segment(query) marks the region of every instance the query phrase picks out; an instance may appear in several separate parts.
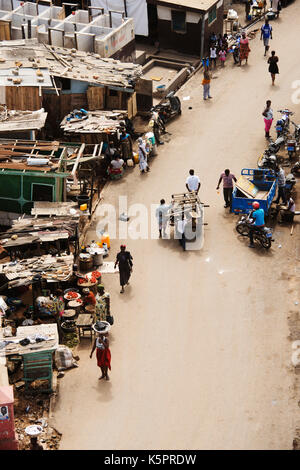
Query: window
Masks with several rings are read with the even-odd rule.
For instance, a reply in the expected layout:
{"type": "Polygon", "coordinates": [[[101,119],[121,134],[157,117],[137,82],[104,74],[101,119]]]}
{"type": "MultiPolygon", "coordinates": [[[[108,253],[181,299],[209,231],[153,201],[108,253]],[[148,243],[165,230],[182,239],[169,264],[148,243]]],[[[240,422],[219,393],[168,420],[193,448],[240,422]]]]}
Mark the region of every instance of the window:
{"type": "Polygon", "coordinates": [[[52,185],[40,184],[33,183],[32,186],[32,201],[47,201],[52,202],[53,200],[53,187],[52,185]]]}
{"type": "Polygon", "coordinates": [[[171,11],[172,17],[172,31],[179,33],[186,33],[186,14],[187,13],[175,10],[173,10],[171,11]]]}
{"type": "Polygon", "coordinates": [[[208,16],[208,24],[210,24],[216,19],[217,15],[217,9],[216,5],[209,11],[208,16]]]}
{"type": "Polygon", "coordinates": [[[60,81],[61,89],[64,90],[71,90],[71,80],[68,78],[66,78],[60,77],[60,81]]]}

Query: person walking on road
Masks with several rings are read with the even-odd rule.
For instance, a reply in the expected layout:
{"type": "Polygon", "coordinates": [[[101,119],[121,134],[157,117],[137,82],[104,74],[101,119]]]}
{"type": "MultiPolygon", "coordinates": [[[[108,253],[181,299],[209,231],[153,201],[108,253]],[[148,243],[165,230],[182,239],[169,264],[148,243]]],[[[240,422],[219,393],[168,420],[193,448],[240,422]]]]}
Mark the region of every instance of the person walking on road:
{"type": "Polygon", "coordinates": [[[216,189],[219,190],[219,187],[221,183],[222,180],[223,182],[223,192],[225,204],[224,207],[225,208],[231,207],[232,201],[233,185],[233,181],[236,182],[237,180],[234,174],[230,173],[230,169],[225,169],[223,173],[220,176],[217,187],[216,189]]]}
{"type": "Polygon", "coordinates": [[[219,56],[221,63],[221,67],[224,67],[225,66],[226,56],[226,51],[224,46],[222,46],[221,50],[219,52],[219,56]]]}
{"type": "Polygon", "coordinates": [[[273,120],[273,111],[271,108],[271,101],[269,100],[266,101],[266,106],[262,114],[264,116],[265,130],[265,136],[268,140],[270,137],[270,133],[269,135],[270,130],[273,120]]]}
{"type": "Polygon", "coordinates": [[[249,45],[249,41],[247,37],[245,32],[242,33],[242,37],[240,40],[240,53],[239,64],[241,67],[242,62],[245,58],[246,61],[246,65],[248,62],[248,58],[250,50],[251,52],[249,45]]]}
{"type": "Polygon", "coordinates": [[[268,71],[270,72],[272,80],[272,86],[274,86],[275,82],[275,78],[276,74],[280,74],[279,73],[278,65],[277,64],[279,60],[277,56],[275,55],[275,51],[272,51],[271,53],[271,57],[269,57],[268,61],[269,67],[268,71]]]}
{"type": "Polygon", "coordinates": [[[189,175],[191,175],[187,178],[186,183],[186,187],[190,193],[191,192],[195,191],[197,195],[199,191],[201,185],[200,180],[198,176],[194,174],[194,170],[190,168],[189,175]]]}
{"type": "Polygon", "coordinates": [[[92,350],[90,354],[91,359],[96,348],[96,352],[97,363],[98,367],[100,367],[102,374],[99,378],[99,380],[104,379],[109,380],[108,369],[111,370],[111,353],[109,347],[109,341],[107,337],[107,333],[101,333],[99,332],[98,337],[94,341],[92,350]]]}
{"type": "Polygon", "coordinates": [[[121,289],[120,293],[124,293],[124,286],[129,284],[129,280],[131,275],[133,265],[132,261],[133,259],[129,251],[126,251],[126,246],[121,244],[120,249],[121,250],[117,255],[114,267],[116,268],[118,264],[119,268],[120,280],[121,289]]]}
{"type": "Polygon", "coordinates": [[[145,143],[141,137],[139,137],[138,140],[138,144],[139,164],[141,173],[149,172],[151,170],[150,169],[148,165],[148,154],[145,143]]]}
{"type": "Polygon", "coordinates": [[[172,204],[167,205],[164,199],[160,199],[160,205],[157,207],[156,212],[156,217],[158,221],[159,231],[159,238],[167,236],[166,235],[166,230],[168,218],[167,215],[168,210],[172,207],[172,204]]]}
{"type": "Polygon", "coordinates": [[[211,67],[212,69],[212,64],[214,64],[214,68],[216,68],[217,64],[216,66],[217,53],[217,49],[215,44],[212,44],[210,48],[210,57],[211,67]]]}
{"type": "Polygon", "coordinates": [[[213,97],[211,96],[210,95],[210,87],[211,75],[207,66],[206,68],[205,66],[203,80],[202,79],[203,90],[203,98],[205,101],[208,97],[210,99],[213,97]]]}
{"type": "Polygon", "coordinates": [[[280,0],[271,0],[271,6],[272,10],[276,15],[277,19],[279,17],[279,13],[281,9],[281,5],[280,0]]]}
{"type": "Polygon", "coordinates": [[[265,23],[261,28],[261,40],[263,39],[265,50],[264,56],[266,56],[267,52],[269,49],[269,40],[272,39],[273,39],[272,34],[272,27],[270,24],[269,26],[269,22],[266,18],[265,23]]]}
{"type": "Polygon", "coordinates": [[[248,20],[248,15],[249,17],[252,1],[250,0],[246,0],[245,3],[245,18],[247,22],[248,20]]]}
{"type": "Polygon", "coordinates": [[[282,167],[277,167],[276,172],[278,179],[278,192],[276,201],[273,201],[277,204],[279,204],[280,200],[281,198],[285,206],[287,201],[286,198],[285,188],[286,182],[285,173],[282,167]]]}

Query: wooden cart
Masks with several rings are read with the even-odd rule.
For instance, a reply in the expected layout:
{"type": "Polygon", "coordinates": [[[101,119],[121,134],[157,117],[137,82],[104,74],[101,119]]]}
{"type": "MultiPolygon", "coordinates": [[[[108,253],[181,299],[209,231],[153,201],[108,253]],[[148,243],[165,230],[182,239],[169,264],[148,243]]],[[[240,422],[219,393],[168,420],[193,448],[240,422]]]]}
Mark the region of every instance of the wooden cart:
{"type": "Polygon", "coordinates": [[[171,197],[172,206],[169,210],[167,215],[169,219],[169,225],[175,228],[175,233],[176,238],[180,238],[176,228],[178,221],[185,220],[186,223],[184,232],[186,240],[186,250],[198,250],[202,248],[204,243],[204,231],[203,226],[207,225],[204,221],[204,207],[210,207],[201,202],[199,197],[195,191],[191,192],[174,194],[171,197]]]}

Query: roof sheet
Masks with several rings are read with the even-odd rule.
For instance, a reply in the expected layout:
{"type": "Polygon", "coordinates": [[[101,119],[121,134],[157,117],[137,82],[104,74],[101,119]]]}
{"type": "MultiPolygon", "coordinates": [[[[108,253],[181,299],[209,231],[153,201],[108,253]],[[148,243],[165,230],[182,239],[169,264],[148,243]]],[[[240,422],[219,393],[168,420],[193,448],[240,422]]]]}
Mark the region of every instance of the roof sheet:
{"type": "Polygon", "coordinates": [[[4,113],[0,113],[0,132],[5,132],[19,130],[17,131],[34,130],[39,130],[44,127],[47,115],[43,108],[37,111],[25,111],[7,110],[7,117],[3,118],[4,113]]]}
{"type": "Polygon", "coordinates": [[[12,81],[7,79],[12,77],[17,78],[11,71],[17,67],[16,63],[20,62],[19,73],[19,77],[23,80],[16,86],[34,86],[53,87],[50,76],[62,77],[86,82],[102,86],[108,86],[117,87],[133,91],[135,82],[142,74],[142,67],[138,64],[130,63],[126,63],[110,58],[101,58],[99,54],[92,53],[88,53],[74,49],[44,45],[37,42],[23,40],[19,42],[12,41],[12,46],[8,47],[9,40],[0,42],[0,86],[9,86],[13,85],[12,81]],[[39,83],[37,74],[38,68],[43,74],[44,81],[39,83]]]}

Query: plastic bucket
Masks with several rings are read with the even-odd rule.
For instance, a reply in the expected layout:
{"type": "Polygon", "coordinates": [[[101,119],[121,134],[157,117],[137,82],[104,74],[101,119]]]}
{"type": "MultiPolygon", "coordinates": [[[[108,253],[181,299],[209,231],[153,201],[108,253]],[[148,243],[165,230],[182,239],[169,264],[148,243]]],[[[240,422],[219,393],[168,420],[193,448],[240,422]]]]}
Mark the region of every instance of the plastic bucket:
{"type": "Polygon", "coordinates": [[[93,255],[93,260],[94,266],[101,266],[103,263],[103,253],[98,253],[93,255]]]}
{"type": "Polygon", "coordinates": [[[86,204],[88,205],[90,201],[90,197],[87,195],[80,195],[76,197],[78,204],[79,209],[81,205],[86,204]]]}
{"type": "Polygon", "coordinates": [[[110,248],[110,238],[108,233],[104,233],[101,238],[101,246],[103,246],[104,242],[107,246],[107,248],[110,248]]]}

